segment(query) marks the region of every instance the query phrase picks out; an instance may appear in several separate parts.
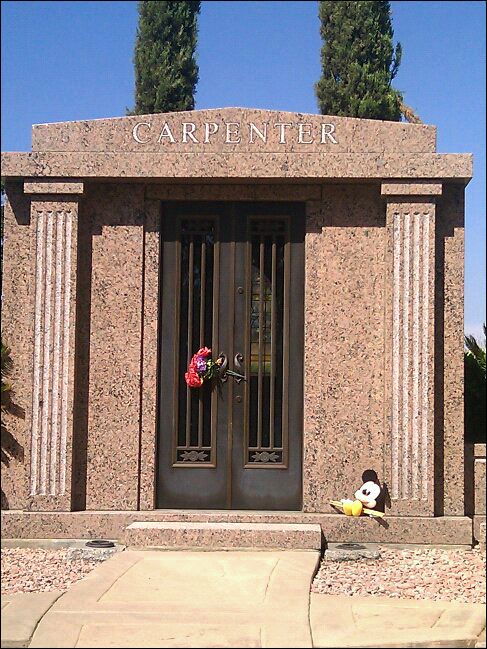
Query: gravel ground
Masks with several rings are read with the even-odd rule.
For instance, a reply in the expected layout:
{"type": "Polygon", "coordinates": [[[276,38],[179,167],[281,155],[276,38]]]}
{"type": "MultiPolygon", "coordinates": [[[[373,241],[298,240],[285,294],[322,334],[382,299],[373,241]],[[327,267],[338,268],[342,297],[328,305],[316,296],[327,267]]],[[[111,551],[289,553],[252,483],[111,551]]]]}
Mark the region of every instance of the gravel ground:
{"type": "Polygon", "coordinates": [[[100,562],[83,559],[67,560],[67,550],[21,549],[1,549],[1,595],[25,592],[65,591],[71,585],[93,570],[100,562]]]}
{"type": "Polygon", "coordinates": [[[323,560],[312,586],[312,592],[335,595],[384,596],[395,598],[441,600],[469,603],[486,603],[486,563],[479,549],[465,550],[422,549],[406,550],[394,550],[381,548],[381,558],[376,560],[365,559],[356,561],[334,562],[323,560]]]}
{"type": "MultiPolygon", "coordinates": [[[[381,558],[377,560],[362,560],[350,562],[332,562],[324,560],[313,582],[312,591],[317,593],[367,596],[378,595],[398,598],[442,600],[472,603],[486,603],[486,563],[479,550],[448,550],[430,549],[394,550],[381,548],[381,558]]],[[[65,591],[71,585],[93,570],[100,562],[85,559],[67,560],[67,550],[17,549],[2,549],[1,554],[1,594],[11,594],[16,592],[65,591]]]]}

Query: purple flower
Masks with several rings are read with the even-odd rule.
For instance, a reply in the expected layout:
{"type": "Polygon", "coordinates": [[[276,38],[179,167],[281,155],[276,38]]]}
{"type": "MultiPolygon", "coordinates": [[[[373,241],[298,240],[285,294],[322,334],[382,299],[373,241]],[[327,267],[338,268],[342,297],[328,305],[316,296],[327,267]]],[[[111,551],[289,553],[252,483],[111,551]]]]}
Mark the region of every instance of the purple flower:
{"type": "Polygon", "coordinates": [[[205,357],[198,355],[195,360],[195,366],[198,373],[202,374],[206,372],[207,368],[206,361],[205,357]]]}

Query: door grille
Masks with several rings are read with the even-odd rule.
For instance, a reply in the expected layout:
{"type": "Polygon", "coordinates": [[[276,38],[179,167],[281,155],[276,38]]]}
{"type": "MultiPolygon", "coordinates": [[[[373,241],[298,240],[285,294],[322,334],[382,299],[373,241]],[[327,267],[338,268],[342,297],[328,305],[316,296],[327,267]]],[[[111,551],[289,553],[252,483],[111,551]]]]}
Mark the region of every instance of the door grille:
{"type": "Polygon", "coordinates": [[[216,264],[215,221],[206,219],[181,220],[178,289],[179,314],[179,358],[178,369],[179,391],[177,436],[175,452],[175,465],[215,465],[215,435],[216,403],[209,383],[205,383],[200,389],[190,389],[185,382],[184,375],[193,354],[203,346],[213,347],[216,342],[217,319],[214,287],[216,283],[214,276],[216,264]]]}
{"type": "Polygon", "coordinates": [[[248,354],[249,361],[248,376],[248,412],[246,426],[247,447],[245,453],[246,467],[273,466],[285,468],[287,464],[287,400],[282,398],[285,393],[288,371],[288,359],[287,346],[283,343],[287,339],[289,307],[289,251],[288,220],[284,218],[258,219],[250,219],[250,234],[248,248],[250,275],[249,280],[250,284],[248,312],[249,331],[248,354]]]}

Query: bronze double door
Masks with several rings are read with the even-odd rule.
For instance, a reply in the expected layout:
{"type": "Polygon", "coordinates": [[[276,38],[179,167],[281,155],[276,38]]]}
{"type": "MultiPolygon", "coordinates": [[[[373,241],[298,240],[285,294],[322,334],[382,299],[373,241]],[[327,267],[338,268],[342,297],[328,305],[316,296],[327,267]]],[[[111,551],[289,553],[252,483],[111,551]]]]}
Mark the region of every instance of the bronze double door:
{"type": "Polygon", "coordinates": [[[157,506],[161,508],[291,510],[301,510],[302,490],[303,362],[304,306],[304,208],[300,203],[246,203],[242,202],[198,203],[175,202],[162,205],[159,418],[157,506]],[[213,360],[221,354],[229,369],[245,376],[244,380],[228,375],[221,381],[206,382],[201,388],[188,388],[184,377],[191,356],[204,346],[211,348],[213,360]]]}

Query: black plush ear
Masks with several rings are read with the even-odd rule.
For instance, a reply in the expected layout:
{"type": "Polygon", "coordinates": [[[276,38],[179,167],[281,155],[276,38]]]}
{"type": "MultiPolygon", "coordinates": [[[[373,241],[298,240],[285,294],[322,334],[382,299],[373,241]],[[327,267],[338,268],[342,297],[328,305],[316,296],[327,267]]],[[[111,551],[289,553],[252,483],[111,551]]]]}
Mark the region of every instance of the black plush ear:
{"type": "Polygon", "coordinates": [[[362,483],[370,482],[374,482],[380,486],[377,473],[374,470],[370,469],[363,472],[362,477],[362,483]]]}
{"type": "Polygon", "coordinates": [[[374,509],[377,511],[385,512],[386,506],[390,507],[390,499],[386,483],[381,484],[378,478],[376,471],[370,469],[365,471],[362,475],[363,483],[370,481],[378,485],[381,489],[380,493],[376,500],[376,505],[374,509]]]}

